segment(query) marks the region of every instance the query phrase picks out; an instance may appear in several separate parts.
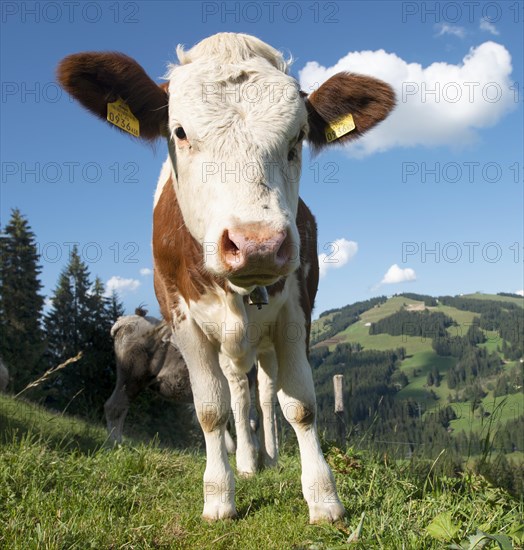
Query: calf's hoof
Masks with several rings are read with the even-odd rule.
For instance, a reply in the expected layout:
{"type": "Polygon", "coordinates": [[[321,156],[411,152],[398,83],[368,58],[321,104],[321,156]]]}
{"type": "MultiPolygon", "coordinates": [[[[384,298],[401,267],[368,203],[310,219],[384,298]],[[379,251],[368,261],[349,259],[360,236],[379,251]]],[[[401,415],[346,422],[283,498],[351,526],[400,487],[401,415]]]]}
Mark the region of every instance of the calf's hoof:
{"type": "Polygon", "coordinates": [[[309,508],[310,520],[310,524],[327,523],[333,523],[343,518],[346,513],[344,506],[339,501],[325,504],[323,503],[316,503],[309,508]]]}
{"type": "Polygon", "coordinates": [[[237,450],[236,467],[238,475],[243,478],[249,478],[254,476],[257,472],[257,462],[255,453],[250,453],[246,456],[244,455],[240,456],[237,450]]]}
{"type": "Polygon", "coordinates": [[[222,520],[232,520],[237,518],[237,514],[235,506],[230,504],[218,503],[216,504],[206,503],[203,510],[202,519],[209,522],[213,521],[222,520]]]}
{"type": "Polygon", "coordinates": [[[256,473],[256,471],[238,471],[238,476],[241,478],[247,479],[255,477],[256,473]]]}

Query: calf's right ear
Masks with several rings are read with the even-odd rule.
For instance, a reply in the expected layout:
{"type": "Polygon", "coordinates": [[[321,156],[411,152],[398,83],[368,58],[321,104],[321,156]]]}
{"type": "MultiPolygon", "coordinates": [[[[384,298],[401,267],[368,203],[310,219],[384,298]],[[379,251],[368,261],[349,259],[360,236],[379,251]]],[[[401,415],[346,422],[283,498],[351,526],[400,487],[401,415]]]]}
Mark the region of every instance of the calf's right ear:
{"type": "Polygon", "coordinates": [[[137,62],[124,54],[115,52],[85,52],[67,56],[59,64],[57,70],[57,78],[63,88],[87,109],[106,121],[108,114],[108,105],[121,99],[127,106],[134,117],[138,120],[140,137],[151,140],[168,135],[168,100],[167,85],[157,85],[137,62]]]}

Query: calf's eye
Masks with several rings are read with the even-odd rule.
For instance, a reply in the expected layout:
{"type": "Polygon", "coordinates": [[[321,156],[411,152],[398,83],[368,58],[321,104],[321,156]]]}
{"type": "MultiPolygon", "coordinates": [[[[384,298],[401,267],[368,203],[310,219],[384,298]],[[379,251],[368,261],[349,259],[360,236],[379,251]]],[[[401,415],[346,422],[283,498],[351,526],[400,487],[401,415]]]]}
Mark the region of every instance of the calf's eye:
{"type": "Polygon", "coordinates": [[[296,138],[294,147],[288,152],[288,161],[290,162],[296,159],[297,157],[297,148],[300,143],[303,139],[305,135],[305,133],[302,129],[296,138]]]}
{"type": "Polygon", "coordinates": [[[180,126],[175,129],[175,134],[178,139],[183,140],[187,137],[184,129],[182,129],[184,128],[180,126]]]}

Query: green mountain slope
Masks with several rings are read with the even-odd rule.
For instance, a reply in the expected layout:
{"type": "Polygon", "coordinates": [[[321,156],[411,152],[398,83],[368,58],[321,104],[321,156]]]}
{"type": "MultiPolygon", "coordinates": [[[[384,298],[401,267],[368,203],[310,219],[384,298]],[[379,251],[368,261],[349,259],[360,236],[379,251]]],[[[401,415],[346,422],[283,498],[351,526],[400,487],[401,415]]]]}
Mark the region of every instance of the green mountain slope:
{"type": "MultiPolygon", "coordinates": [[[[518,346],[522,347],[524,321],[523,298],[511,296],[472,294],[459,297],[434,297],[410,294],[394,296],[374,304],[342,325],[342,331],[333,330],[350,306],[331,311],[313,323],[313,343],[311,357],[324,421],[332,416],[333,391],[330,377],[334,374],[344,374],[348,423],[352,430],[368,430],[373,416],[373,434],[387,440],[399,439],[388,435],[387,429],[423,430],[422,422],[434,413],[446,416],[441,427],[452,437],[461,437],[460,454],[476,454],[479,442],[488,430],[493,445],[509,438],[502,435],[509,420],[517,422],[524,420],[523,365],[518,346]],[[379,371],[385,364],[385,356],[371,357],[373,349],[382,352],[396,349],[395,366],[382,370],[382,380],[372,380],[372,370],[379,371]],[[469,347],[464,348],[461,355],[444,355],[434,343],[435,338],[469,347]],[[450,317],[450,323],[439,336],[432,328],[431,319],[450,317]],[[409,322],[390,333],[395,318],[420,320],[409,322]],[[430,330],[417,332],[415,324],[428,319],[430,330]],[[368,368],[358,371],[360,359],[368,361],[368,368]],[[476,433],[476,444],[462,441],[476,433]],[[409,427],[413,419],[421,421],[419,426],[409,427]],[[369,408],[367,416],[362,410],[365,405],[369,408]],[[381,326],[390,326],[389,330],[376,328],[381,326]],[[389,421],[399,418],[396,424],[389,421]],[[368,352],[368,359],[361,355],[368,352]]],[[[524,457],[524,444],[513,443],[507,445],[503,452],[520,458],[524,457]]],[[[414,442],[418,437],[405,435],[404,445],[414,442]]],[[[446,433],[436,438],[444,441],[446,433]]]]}

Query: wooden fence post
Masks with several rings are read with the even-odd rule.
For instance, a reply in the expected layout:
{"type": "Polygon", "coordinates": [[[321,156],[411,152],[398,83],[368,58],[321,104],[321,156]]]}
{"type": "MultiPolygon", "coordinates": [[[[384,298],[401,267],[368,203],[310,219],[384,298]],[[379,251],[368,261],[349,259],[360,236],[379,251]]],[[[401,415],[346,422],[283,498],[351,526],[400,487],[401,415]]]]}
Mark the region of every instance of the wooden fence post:
{"type": "Polygon", "coordinates": [[[334,409],[336,420],[336,427],[337,441],[338,445],[342,447],[345,446],[345,435],[346,437],[345,428],[344,412],[343,391],[343,374],[338,374],[333,376],[334,396],[335,404],[334,409]]]}

